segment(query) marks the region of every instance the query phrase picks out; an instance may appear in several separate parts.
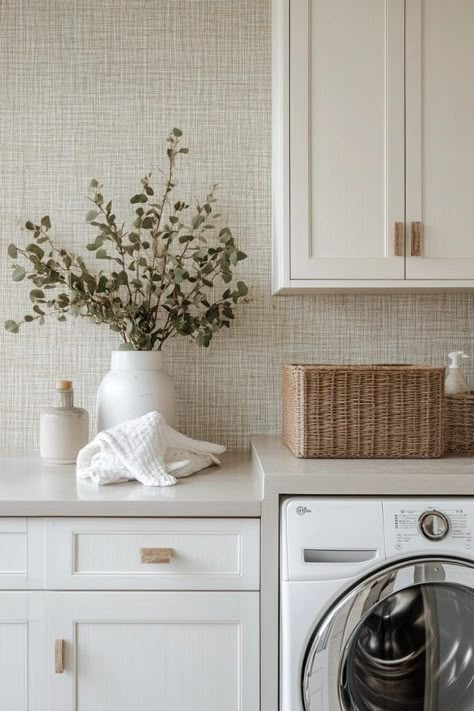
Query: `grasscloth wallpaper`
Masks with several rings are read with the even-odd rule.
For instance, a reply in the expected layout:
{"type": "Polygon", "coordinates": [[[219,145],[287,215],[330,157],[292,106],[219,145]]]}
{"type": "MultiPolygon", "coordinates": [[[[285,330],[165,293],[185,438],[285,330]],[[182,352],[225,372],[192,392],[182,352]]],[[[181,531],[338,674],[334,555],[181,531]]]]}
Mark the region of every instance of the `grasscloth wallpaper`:
{"type": "MultiPolygon", "coordinates": [[[[183,129],[190,151],[189,158],[181,163],[180,185],[186,198],[202,194],[206,186],[219,181],[222,212],[249,257],[240,272],[251,288],[252,303],[241,308],[234,329],[218,336],[209,350],[201,350],[182,339],[172,341],[166,351],[168,368],[177,384],[180,428],[190,435],[222,442],[233,448],[247,446],[249,433],[279,431],[279,369],[284,362],[394,362],[443,363],[446,352],[457,347],[473,353],[474,296],[466,295],[338,295],[271,297],[271,0],[24,0],[0,0],[0,227],[1,231],[0,320],[22,317],[27,303],[27,286],[11,283],[6,250],[9,241],[21,240],[19,221],[49,213],[59,241],[79,251],[90,236],[84,222],[87,183],[93,176],[103,181],[105,193],[117,198],[116,210],[126,214],[126,199],[142,175],[161,166],[167,131],[175,125],[183,129]]],[[[109,365],[110,350],[117,343],[112,333],[81,320],[59,324],[53,320],[41,328],[33,324],[16,336],[1,331],[0,376],[1,450],[26,452],[36,447],[40,404],[49,402],[56,375],[74,378],[78,402],[93,412],[96,387],[109,365]]]]}

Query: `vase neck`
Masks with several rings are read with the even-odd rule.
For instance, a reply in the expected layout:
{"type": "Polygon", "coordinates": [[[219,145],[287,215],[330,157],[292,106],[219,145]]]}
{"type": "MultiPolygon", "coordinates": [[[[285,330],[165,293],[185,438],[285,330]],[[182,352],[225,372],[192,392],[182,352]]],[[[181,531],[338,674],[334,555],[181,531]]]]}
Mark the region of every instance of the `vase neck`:
{"type": "Polygon", "coordinates": [[[159,351],[112,351],[111,358],[111,366],[112,370],[162,370],[164,366],[163,352],[159,351]]]}

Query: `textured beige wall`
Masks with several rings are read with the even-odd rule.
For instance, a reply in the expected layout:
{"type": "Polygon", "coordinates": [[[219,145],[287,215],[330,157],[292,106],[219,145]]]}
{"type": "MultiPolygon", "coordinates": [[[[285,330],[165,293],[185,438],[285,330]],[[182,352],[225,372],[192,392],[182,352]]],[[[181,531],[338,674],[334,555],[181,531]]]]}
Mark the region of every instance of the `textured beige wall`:
{"type": "MultiPolygon", "coordinates": [[[[163,141],[173,125],[183,128],[191,151],[181,182],[187,198],[214,182],[221,182],[221,209],[249,257],[240,272],[250,285],[253,302],[240,310],[235,328],[217,337],[209,350],[201,350],[181,339],[172,342],[167,352],[168,366],[177,383],[181,429],[190,435],[223,442],[232,447],[245,446],[250,432],[277,432],[279,417],[279,369],[287,361],[341,362],[402,361],[441,363],[446,353],[455,347],[473,351],[474,296],[465,295],[270,297],[271,216],[271,0],[0,0],[0,192],[0,319],[22,317],[27,303],[26,285],[12,285],[6,251],[8,242],[21,239],[17,221],[49,213],[59,238],[68,246],[79,250],[88,238],[84,223],[86,187],[91,176],[103,180],[110,195],[124,200],[141,175],[162,165],[163,141]]],[[[52,321],[48,326],[25,328],[18,337],[1,331],[0,375],[1,449],[27,451],[36,446],[39,405],[48,402],[56,374],[74,378],[79,402],[93,411],[96,386],[108,368],[109,354],[116,341],[111,333],[80,321],[60,325],[52,321]]]]}

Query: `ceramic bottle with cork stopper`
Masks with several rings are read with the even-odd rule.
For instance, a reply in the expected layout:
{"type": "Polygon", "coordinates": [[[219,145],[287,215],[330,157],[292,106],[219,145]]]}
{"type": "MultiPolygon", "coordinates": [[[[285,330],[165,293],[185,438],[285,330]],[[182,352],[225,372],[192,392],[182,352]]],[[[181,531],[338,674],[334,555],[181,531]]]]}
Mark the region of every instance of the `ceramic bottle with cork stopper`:
{"type": "Polygon", "coordinates": [[[56,464],[75,464],[78,452],[88,443],[89,435],[89,416],[85,409],[74,406],[73,382],[69,380],[57,380],[56,385],[56,406],[42,408],[40,416],[40,455],[47,463],[56,464]]]}

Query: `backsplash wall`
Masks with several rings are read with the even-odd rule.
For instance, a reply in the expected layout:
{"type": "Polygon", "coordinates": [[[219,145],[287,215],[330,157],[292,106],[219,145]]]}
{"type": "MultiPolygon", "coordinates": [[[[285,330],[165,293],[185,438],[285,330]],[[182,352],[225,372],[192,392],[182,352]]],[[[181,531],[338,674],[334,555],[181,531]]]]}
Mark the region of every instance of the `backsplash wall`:
{"type": "MultiPolygon", "coordinates": [[[[191,154],[182,160],[178,177],[184,198],[200,196],[211,183],[220,182],[220,207],[242,248],[250,255],[238,273],[250,286],[252,302],[240,309],[233,329],[216,337],[208,351],[180,339],[170,342],[166,362],[178,388],[179,427],[191,436],[223,442],[232,448],[246,446],[251,432],[278,432],[279,423],[279,371],[284,362],[391,362],[444,363],[446,353],[457,347],[473,354],[474,296],[467,294],[435,295],[331,295],[271,297],[271,0],[52,0],[2,0],[0,7],[0,144],[1,148],[0,181],[0,319],[19,318],[28,311],[27,285],[11,283],[7,243],[26,240],[19,230],[19,222],[49,214],[59,241],[79,252],[92,235],[85,223],[87,183],[94,176],[103,182],[105,195],[116,198],[116,212],[127,215],[127,200],[144,174],[162,166],[167,132],[175,125],[182,129],[191,154]]],[[[74,378],[78,402],[93,413],[96,387],[109,365],[110,350],[118,343],[111,332],[81,320],[59,324],[52,320],[42,328],[34,324],[15,336],[0,330],[1,420],[1,450],[26,452],[36,448],[39,406],[50,401],[56,376],[74,378]]]]}

